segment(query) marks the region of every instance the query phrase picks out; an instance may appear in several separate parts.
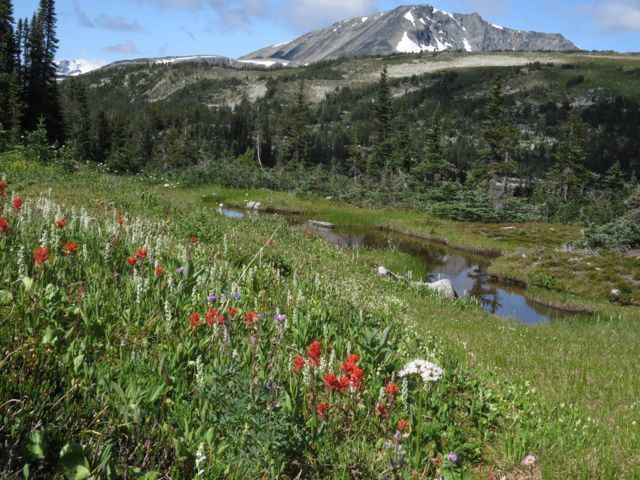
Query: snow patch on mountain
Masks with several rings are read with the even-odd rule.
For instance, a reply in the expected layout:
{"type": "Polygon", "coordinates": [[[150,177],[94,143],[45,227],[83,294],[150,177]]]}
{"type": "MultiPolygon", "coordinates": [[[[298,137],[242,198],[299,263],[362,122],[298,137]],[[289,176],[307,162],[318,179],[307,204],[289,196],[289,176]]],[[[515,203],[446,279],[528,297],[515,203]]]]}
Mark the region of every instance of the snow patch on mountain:
{"type": "Polygon", "coordinates": [[[467,52],[471,52],[473,51],[471,46],[466,37],[465,39],[464,37],[463,41],[465,49],[467,52]]]}
{"type": "Polygon", "coordinates": [[[404,16],[404,18],[412,23],[414,27],[416,26],[415,19],[410,9],[404,16]]]}
{"type": "Polygon", "coordinates": [[[107,62],[100,62],[84,59],[73,59],[71,60],[57,60],[56,63],[58,77],[69,77],[81,75],[97,69],[105,65],[107,62]]]}

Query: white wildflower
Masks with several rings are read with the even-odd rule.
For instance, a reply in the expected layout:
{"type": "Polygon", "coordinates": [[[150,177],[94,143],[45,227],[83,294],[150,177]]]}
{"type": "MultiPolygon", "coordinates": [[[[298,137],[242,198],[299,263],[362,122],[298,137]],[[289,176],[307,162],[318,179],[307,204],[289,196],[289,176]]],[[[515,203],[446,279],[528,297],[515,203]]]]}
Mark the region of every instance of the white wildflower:
{"type": "Polygon", "coordinates": [[[196,384],[201,391],[204,387],[204,368],[201,356],[199,355],[196,360],[196,366],[195,364],[196,372],[196,384]]]}
{"type": "Polygon", "coordinates": [[[201,443],[196,453],[195,458],[196,475],[196,479],[203,479],[205,474],[204,465],[206,461],[206,457],[204,449],[204,445],[205,444],[201,443]]]}
{"type": "Polygon", "coordinates": [[[444,374],[443,369],[436,365],[426,360],[420,359],[415,359],[407,364],[398,374],[400,377],[404,377],[415,374],[420,375],[424,382],[430,382],[439,380],[444,374]]]}

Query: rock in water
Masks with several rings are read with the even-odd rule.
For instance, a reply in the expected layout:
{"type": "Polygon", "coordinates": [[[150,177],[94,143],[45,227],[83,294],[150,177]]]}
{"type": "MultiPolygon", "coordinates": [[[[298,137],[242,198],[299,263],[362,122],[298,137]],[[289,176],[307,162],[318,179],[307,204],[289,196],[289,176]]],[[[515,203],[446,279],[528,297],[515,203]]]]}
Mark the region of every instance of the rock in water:
{"type": "Polygon", "coordinates": [[[428,289],[435,291],[445,298],[452,299],[459,298],[453,287],[452,282],[448,279],[445,279],[432,283],[421,284],[426,285],[428,289]]]}

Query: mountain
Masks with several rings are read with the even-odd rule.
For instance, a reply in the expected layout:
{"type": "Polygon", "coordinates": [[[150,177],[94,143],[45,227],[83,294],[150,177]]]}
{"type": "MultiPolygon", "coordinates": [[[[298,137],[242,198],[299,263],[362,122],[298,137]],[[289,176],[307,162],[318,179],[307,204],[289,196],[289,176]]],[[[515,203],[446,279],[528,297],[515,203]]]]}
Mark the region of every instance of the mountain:
{"type": "Polygon", "coordinates": [[[60,60],[56,62],[57,66],[57,75],[61,78],[71,77],[81,75],[87,73],[100,67],[101,66],[85,59],[74,59],[70,60],[60,60]]]}
{"type": "Polygon", "coordinates": [[[330,27],[308,33],[292,41],[271,46],[245,56],[244,60],[283,60],[297,65],[342,57],[355,57],[401,53],[437,52],[449,50],[458,50],[473,52],[508,50],[519,51],[564,51],[579,50],[574,44],[561,35],[515,30],[492,24],[482,19],[477,13],[467,14],[452,14],[428,5],[401,6],[393,10],[335,23],[330,27]]]}

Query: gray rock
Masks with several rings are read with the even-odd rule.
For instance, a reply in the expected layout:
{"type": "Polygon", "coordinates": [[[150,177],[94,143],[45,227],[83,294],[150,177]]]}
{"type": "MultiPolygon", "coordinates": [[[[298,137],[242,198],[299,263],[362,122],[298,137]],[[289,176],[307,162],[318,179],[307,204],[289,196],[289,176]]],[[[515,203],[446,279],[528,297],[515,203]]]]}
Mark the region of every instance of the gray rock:
{"type": "Polygon", "coordinates": [[[255,61],[274,60],[284,61],[297,66],[328,59],[402,53],[434,52],[459,50],[471,52],[496,51],[554,51],[577,50],[576,46],[561,35],[515,30],[488,23],[477,14],[452,14],[427,5],[401,6],[393,10],[372,15],[338,22],[329,27],[308,33],[292,41],[268,47],[247,55],[242,59],[255,61]]]}
{"type": "Polygon", "coordinates": [[[445,298],[452,299],[459,298],[453,287],[452,282],[448,279],[444,279],[433,283],[422,284],[431,290],[435,291],[439,294],[445,298]]]}

